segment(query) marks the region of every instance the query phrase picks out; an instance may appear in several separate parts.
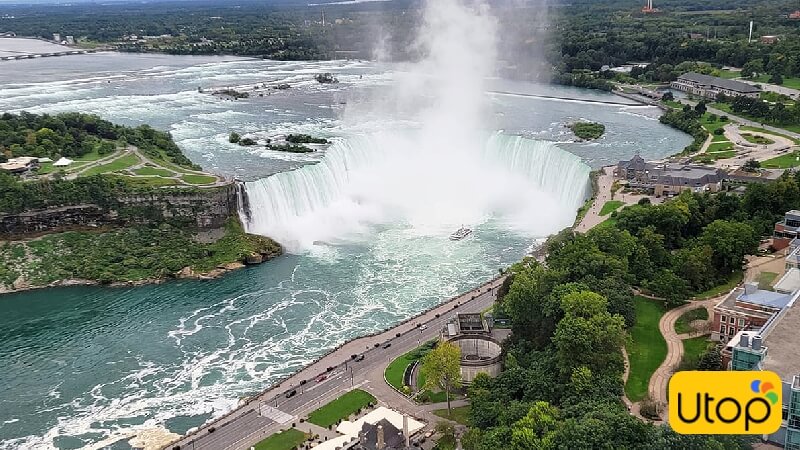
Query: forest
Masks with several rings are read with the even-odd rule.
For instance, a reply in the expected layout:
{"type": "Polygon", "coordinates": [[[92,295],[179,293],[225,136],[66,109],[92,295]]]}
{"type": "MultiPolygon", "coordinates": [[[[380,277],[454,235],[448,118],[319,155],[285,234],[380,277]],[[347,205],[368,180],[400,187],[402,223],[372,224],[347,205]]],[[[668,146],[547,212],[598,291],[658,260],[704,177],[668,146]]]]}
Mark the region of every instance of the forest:
{"type": "Polygon", "coordinates": [[[624,365],[621,351],[628,329],[636,323],[633,287],[665,299],[666,307],[682,304],[692,295],[723,282],[742,267],[744,255],[755,253],[759,238],[787,210],[800,206],[800,187],[796,176],[786,176],[775,184],[749,184],[744,195],[684,193],[661,206],[644,201],[615,213],[610,220],[582,235],[567,229],[546,242],[548,257],[543,265],[530,258],[511,267],[494,312],[512,319],[513,330],[510,340],[505,343],[506,370],[495,379],[479,376],[469,389],[471,427],[462,441],[466,450],[599,448],[642,449],[751,449],[752,437],[738,436],[679,435],[666,426],[656,426],[632,416],[622,403],[624,365]]]}

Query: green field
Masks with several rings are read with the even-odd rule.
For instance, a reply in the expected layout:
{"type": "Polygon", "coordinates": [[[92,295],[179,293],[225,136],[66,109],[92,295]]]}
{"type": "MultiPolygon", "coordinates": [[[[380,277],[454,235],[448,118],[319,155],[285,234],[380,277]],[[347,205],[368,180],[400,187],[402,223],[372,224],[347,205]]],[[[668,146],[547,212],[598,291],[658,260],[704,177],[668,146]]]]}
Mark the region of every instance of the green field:
{"type": "Polygon", "coordinates": [[[168,178],[154,177],[140,177],[119,175],[124,177],[133,184],[140,186],[160,187],[165,186],[174,186],[180,183],[176,180],[168,178]]]}
{"type": "Polygon", "coordinates": [[[731,275],[727,283],[722,284],[703,292],[697,294],[694,298],[699,299],[704,299],[718,296],[729,292],[742,281],[743,276],[742,272],[736,272],[731,275]]]}
{"type": "Polygon", "coordinates": [[[261,441],[255,445],[255,450],[294,450],[307,439],[307,435],[299,430],[293,429],[289,429],[273,435],[261,441]]]}
{"type": "Polygon", "coordinates": [[[800,145],[800,139],[790,137],[790,136],[778,133],[762,128],[758,127],[746,126],[739,126],[740,130],[745,131],[754,131],[781,137],[791,140],[796,144],[800,145]]]}
{"type": "Polygon", "coordinates": [[[700,336],[694,338],[686,339],[682,341],[684,349],[684,354],[679,367],[683,370],[695,370],[700,358],[711,342],[709,341],[707,336],[700,336]]]}
{"type": "Polygon", "coordinates": [[[133,171],[136,175],[149,176],[170,177],[176,174],[166,169],[149,166],[145,166],[134,170],[133,171]]]}
{"type": "Polygon", "coordinates": [[[681,109],[683,106],[679,101],[663,100],[663,103],[671,108],[676,109],[681,109]]]}
{"type": "Polygon", "coordinates": [[[709,316],[706,308],[699,308],[693,310],[687,311],[678,318],[675,324],[675,332],[678,334],[684,334],[695,330],[691,329],[690,323],[696,320],[708,320],[709,316]]]}
{"type": "Polygon", "coordinates": [[[796,152],[792,152],[762,162],[761,166],[765,168],[788,168],[795,167],[800,165],[800,155],[796,152]]]}
{"type": "Polygon", "coordinates": [[[758,278],[759,288],[765,290],[772,290],[772,284],[778,276],[778,274],[773,272],[765,272],[760,273],[758,278]]]}
{"type": "Polygon", "coordinates": [[[602,216],[608,215],[624,205],[624,202],[616,200],[610,200],[603,205],[599,214],[602,216]]]}
{"type": "Polygon", "coordinates": [[[737,78],[741,77],[741,71],[734,71],[722,69],[718,70],[720,71],[715,71],[715,76],[718,76],[722,78],[730,79],[737,78]]]}
{"type": "Polygon", "coordinates": [[[368,393],[359,389],[355,389],[343,395],[309,414],[309,422],[313,423],[322,427],[327,428],[347,418],[359,410],[376,401],[375,397],[368,393]]]}
{"type": "Polygon", "coordinates": [[[647,395],[649,381],[654,372],[665,359],[667,351],[667,345],[659,330],[659,321],[665,312],[664,306],[661,302],[641,297],[635,296],[636,323],[630,330],[631,339],[627,348],[630,364],[630,372],[628,380],[625,386],[625,391],[629,399],[634,402],[642,399],[647,395]]]}
{"type": "Polygon", "coordinates": [[[412,351],[397,358],[390,363],[385,370],[385,377],[387,382],[392,386],[401,391],[403,391],[404,386],[403,379],[404,372],[409,365],[416,361],[415,352],[412,351]]]}
{"type": "MultiPolygon", "coordinates": [[[[794,89],[800,89],[800,78],[784,77],[781,86],[794,89]]],[[[760,83],[769,83],[770,75],[766,74],[761,75],[754,80],[760,83]]]]}
{"type": "Polygon", "coordinates": [[[774,144],[775,141],[769,139],[759,135],[755,135],[747,133],[742,133],[741,136],[746,140],[751,143],[762,145],[769,145],[774,144]]]}
{"type": "Polygon", "coordinates": [[[191,184],[198,184],[198,185],[215,183],[214,182],[218,179],[213,176],[204,175],[186,174],[181,177],[184,182],[191,184]]]}
{"type": "Polygon", "coordinates": [[[121,171],[140,162],[139,157],[135,154],[131,153],[108,163],[91,168],[80,174],[83,176],[89,176],[97,174],[121,171]]]}
{"type": "Polygon", "coordinates": [[[770,125],[780,129],[791,131],[796,133],[800,133],[800,125],[782,125],[771,123],[763,118],[755,117],[748,114],[742,113],[733,113],[730,104],[724,103],[713,103],[709,105],[709,106],[723,111],[733,115],[747,119],[757,123],[770,125]]]}
{"type": "Polygon", "coordinates": [[[718,143],[714,143],[710,144],[707,150],[707,153],[713,153],[733,151],[734,145],[732,142],[720,142],[718,143]]]}
{"type": "Polygon", "coordinates": [[[466,426],[470,425],[469,419],[470,409],[470,405],[452,408],[451,409],[452,415],[448,415],[448,411],[449,410],[445,409],[431,411],[436,415],[443,418],[452,420],[458,423],[466,426]]]}

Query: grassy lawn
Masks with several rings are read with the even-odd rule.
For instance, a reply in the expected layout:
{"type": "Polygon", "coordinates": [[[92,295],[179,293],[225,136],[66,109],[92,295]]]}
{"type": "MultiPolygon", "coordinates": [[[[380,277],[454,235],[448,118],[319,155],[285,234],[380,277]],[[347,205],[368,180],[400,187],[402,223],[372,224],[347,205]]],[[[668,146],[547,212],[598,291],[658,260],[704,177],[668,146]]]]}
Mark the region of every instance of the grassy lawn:
{"type": "Polygon", "coordinates": [[[731,142],[719,142],[710,144],[707,150],[708,153],[712,153],[732,151],[735,145],[731,142]]]}
{"type": "Polygon", "coordinates": [[[722,78],[729,79],[737,78],[741,77],[741,71],[734,71],[723,69],[721,69],[717,72],[719,72],[718,76],[722,78]]]}
{"type": "Polygon", "coordinates": [[[723,134],[723,135],[712,135],[712,142],[729,142],[728,138],[723,134]]]}
{"type": "Polygon", "coordinates": [[[335,424],[340,420],[345,419],[376,400],[371,394],[359,389],[355,389],[343,395],[309,414],[309,422],[313,423],[327,429],[331,425],[335,424]]]}
{"type": "Polygon", "coordinates": [[[765,290],[771,290],[772,284],[778,276],[778,274],[773,272],[760,272],[758,280],[759,288],[765,290]]]}
{"type": "MultiPolygon", "coordinates": [[[[784,77],[782,86],[789,88],[796,89],[800,89],[800,78],[784,77]]],[[[761,75],[754,80],[760,83],[768,83],[771,76],[769,75],[765,74],[761,75]]]]}
{"type": "Polygon", "coordinates": [[[624,205],[624,202],[616,200],[610,200],[603,205],[599,214],[602,216],[608,215],[619,208],[624,205]]]}
{"type": "Polygon", "coordinates": [[[732,112],[730,104],[724,103],[714,103],[708,106],[710,106],[736,116],[751,120],[758,123],[770,125],[778,128],[790,131],[797,133],[800,133],[800,125],[782,125],[771,123],[763,118],[755,117],[748,114],[742,113],[734,113],[732,112]]]}
{"type": "Polygon", "coordinates": [[[452,420],[458,423],[466,426],[470,426],[469,419],[470,407],[468,404],[467,406],[457,407],[451,409],[452,415],[448,415],[448,409],[433,410],[432,413],[440,417],[452,420]]]}
{"type": "Polygon", "coordinates": [[[709,345],[711,343],[706,336],[700,336],[694,338],[686,339],[682,341],[684,349],[684,354],[680,366],[682,370],[692,370],[696,369],[698,361],[709,345]]]}
{"type": "Polygon", "coordinates": [[[293,429],[289,429],[273,435],[261,441],[255,445],[255,450],[293,450],[307,439],[307,435],[299,430],[293,429]]]}
{"type": "Polygon", "coordinates": [[[206,184],[210,184],[216,181],[218,179],[212,176],[204,175],[185,174],[181,177],[184,182],[191,184],[199,184],[197,185],[206,184]]]}
{"type": "Polygon", "coordinates": [[[707,309],[703,308],[700,308],[692,310],[686,312],[678,318],[675,324],[675,332],[678,334],[684,334],[695,330],[691,329],[690,323],[696,320],[706,320],[709,318],[707,309]]]}
{"type": "Polygon", "coordinates": [[[140,162],[139,157],[135,154],[128,154],[109,163],[94,167],[81,174],[83,176],[120,171],[132,166],[140,162]]]}
{"type": "Polygon", "coordinates": [[[678,101],[675,101],[666,100],[662,101],[664,104],[674,109],[680,109],[684,106],[678,101]]]}
{"type": "Polygon", "coordinates": [[[748,126],[740,126],[740,130],[747,131],[754,131],[786,138],[787,139],[791,140],[796,144],[800,144],[800,139],[793,138],[789,136],[778,133],[773,132],[764,128],[748,126]]]}
{"type": "Polygon", "coordinates": [[[718,296],[722,294],[727,293],[731,290],[742,281],[743,276],[742,272],[736,272],[732,274],[727,282],[703,292],[699,293],[694,297],[697,299],[702,299],[714,297],[718,296]]]}
{"type": "Polygon", "coordinates": [[[741,136],[746,140],[751,143],[763,145],[769,145],[774,144],[775,141],[769,139],[759,135],[755,135],[748,133],[742,133],[741,136]]]}
{"type": "Polygon", "coordinates": [[[701,121],[702,126],[711,134],[717,129],[721,128],[730,123],[730,121],[722,121],[718,119],[716,120],[711,120],[711,114],[705,112],[701,121]]]}
{"type": "Polygon", "coordinates": [[[403,378],[404,373],[407,367],[418,359],[414,355],[414,350],[397,358],[390,363],[385,370],[385,378],[389,384],[397,389],[402,391],[404,387],[403,378]]]}
{"type": "Polygon", "coordinates": [[[660,332],[658,324],[665,311],[663,303],[642,297],[635,296],[636,323],[630,331],[631,339],[627,349],[630,362],[630,372],[628,380],[625,386],[625,391],[629,399],[634,402],[643,399],[647,394],[649,381],[653,373],[664,360],[667,352],[667,344],[660,332]]]}
{"type": "Polygon", "coordinates": [[[167,178],[153,177],[141,177],[125,176],[126,179],[134,184],[145,187],[146,186],[155,187],[170,186],[174,186],[179,184],[176,180],[167,178]]]}
{"type": "Polygon", "coordinates": [[[149,176],[172,177],[174,173],[166,169],[148,166],[146,166],[134,170],[133,172],[138,175],[149,176]]]}
{"type": "Polygon", "coordinates": [[[795,167],[800,165],[800,156],[796,152],[792,152],[767,160],[766,160],[761,163],[762,167],[767,168],[788,168],[795,167]]]}

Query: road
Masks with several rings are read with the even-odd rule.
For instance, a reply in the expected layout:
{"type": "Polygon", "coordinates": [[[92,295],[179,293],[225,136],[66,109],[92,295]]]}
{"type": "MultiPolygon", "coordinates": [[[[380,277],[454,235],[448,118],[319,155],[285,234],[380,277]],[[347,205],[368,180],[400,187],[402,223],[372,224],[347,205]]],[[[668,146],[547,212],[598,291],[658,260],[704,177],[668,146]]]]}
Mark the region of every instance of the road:
{"type": "Polygon", "coordinates": [[[503,278],[498,278],[381,333],[352,340],[231,412],[193,433],[167,445],[165,449],[172,449],[178,446],[182,449],[212,450],[242,449],[250,446],[281,429],[289,428],[292,422],[354,388],[361,388],[371,393],[382,403],[396,410],[406,413],[430,423],[434,420],[432,414],[391,388],[383,378],[384,369],[390,361],[427,341],[438,337],[440,331],[448,319],[456,312],[479,312],[488,308],[494,303],[498,286],[502,283],[503,278]],[[364,354],[363,361],[354,361],[351,355],[364,354]],[[326,379],[317,381],[321,374],[328,374],[326,379]],[[286,394],[294,389],[295,395],[287,398],[286,394]],[[383,348],[389,342],[389,348],[383,348]]]}

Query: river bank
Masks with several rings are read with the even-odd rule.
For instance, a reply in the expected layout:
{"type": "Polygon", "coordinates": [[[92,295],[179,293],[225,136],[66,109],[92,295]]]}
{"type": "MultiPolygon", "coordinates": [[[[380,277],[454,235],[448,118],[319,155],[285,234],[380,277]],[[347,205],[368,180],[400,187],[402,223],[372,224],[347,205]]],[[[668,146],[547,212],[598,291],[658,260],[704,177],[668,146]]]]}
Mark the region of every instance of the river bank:
{"type": "Polygon", "coordinates": [[[193,233],[164,224],[157,228],[139,227],[113,229],[100,232],[81,231],[47,234],[28,240],[3,242],[0,246],[0,294],[5,294],[54,287],[103,285],[111,287],[128,287],[162,283],[174,279],[210,280],[250,265],[256,265],[275,258],[283,253],[282,246],[268,238],[245,233],[237,219],[232,217],[224,228],[193,233]]]}

